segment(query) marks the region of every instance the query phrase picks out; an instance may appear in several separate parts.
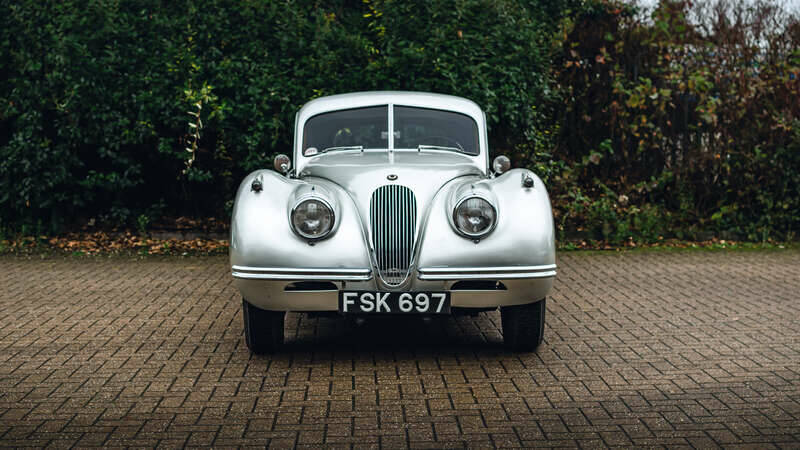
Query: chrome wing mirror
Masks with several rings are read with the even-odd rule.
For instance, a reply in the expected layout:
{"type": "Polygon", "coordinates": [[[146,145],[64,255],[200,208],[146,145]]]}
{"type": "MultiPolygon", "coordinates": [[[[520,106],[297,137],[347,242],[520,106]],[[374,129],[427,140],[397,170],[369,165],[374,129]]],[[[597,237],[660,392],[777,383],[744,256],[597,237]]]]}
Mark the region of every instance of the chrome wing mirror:
{"type": "Polygon", "coordinates": [[[498,176],[508,171],[511,167],[511,162],[509,158],[503,155],[500,155],[494,158],[492,165],[492,168],[494,172],[494,176],[498,176]]]}
{"type": "Polygon", "coordinates": [[[274,169],[281,173],[286,174],[290,171],[291,167],[291,160],[287,155],[283,154],[278,154],[274,160],[274,169]]]}

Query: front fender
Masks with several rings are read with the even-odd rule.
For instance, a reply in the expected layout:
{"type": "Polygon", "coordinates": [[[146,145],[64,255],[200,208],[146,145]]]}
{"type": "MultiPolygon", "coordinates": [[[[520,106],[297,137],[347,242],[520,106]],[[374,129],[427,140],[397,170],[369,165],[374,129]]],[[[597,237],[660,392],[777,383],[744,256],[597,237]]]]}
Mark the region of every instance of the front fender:
{"type": "Polygon", "coordinates": [[[310,184],[305,181],[289,179],[269,170],[258,170],[248,175],[241,183],[236,196],[231,223],[230,262],[232,266],[252,268],[331,269],[341,268],[352,269],[359,268],[370,269],[370,260],[355,205],[344,190],[332,183],[326,183],[325,187],[338,206],[337,223],[331,236],[311,243],[295,234],[291,227],[289,215],[290,203],[299,187],[310,184]],[[251,183],[257,177],[261,179],[263,188],[259,193],[251,190],[251,183]]]}
{"type": "Polygon", "coordinates": [[[553,218],[549,197],[542,181],[532,172],[526,169],[514,169],[498,177],[486,180],[468,179],[453,180],[438,193],[430,210],[419,252],[417,267],[421,270],[435,268],[486,268],[537,267],[555,265],[555,242],[553,218]],[[452,207],[451,194],[466,183],[482,184],[490,189],[496,198],[498,215],[495,229],[486,237],[476,242],[457,234],[451,224],[452,207]],[[523,173],[535,179],[533,188],[523,188],[522,183],[523,173]]]}

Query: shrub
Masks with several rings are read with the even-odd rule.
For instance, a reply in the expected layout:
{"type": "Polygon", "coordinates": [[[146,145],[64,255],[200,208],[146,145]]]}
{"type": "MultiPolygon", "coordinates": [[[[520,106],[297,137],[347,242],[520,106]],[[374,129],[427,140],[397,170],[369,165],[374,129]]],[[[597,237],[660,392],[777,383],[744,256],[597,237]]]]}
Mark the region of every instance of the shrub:
{"type": "Polygon", "coordinates": [[[371,89],[428,90],[471,97],[487,109],[494,145],[505,152],[528,142],[527,134],[543,127],[545,115],[537,107],[550,101],[548,40],[565,5],[555,1],[459,0],[454,2],[345,0],[331,2],[210,0],[200,4],[188,1],[82,2],[71,0],[0,1],[0,72],[4,81],[0,86],[0,211],[3,223],[12,228],[41,221],[51,230],[74,226],[93,216],[107,223],[136,224],[136,218],[163,203],[167,214],[226,216],[235,190],[244,173],[269,165],[274,153],[290,151],[295,113],[304,102],[322,95],[371,89]]]}
{"type": "Polygon", "coordinates": [[[736,234],[754,240],[791,237],[800,226],[800,81],[800,27],[796,16],[767,1],[742,3],[708,0],[697,2],[663,0],[650,12],[617,0],[463,0],[447,1],[335,0],[330,2],[245,0],[80,2],[73,0],[0,0],[0,185],[0,232],[42,233],[77,226],[94,217],[101,223],[142,227],[137,218],[158,219],[161,215],[228,216],[238,182],[250,170],[269,166],[274,153],[291,151],[294,115],[302,104],[318,96],[371,89],[402,89],[448,93],[473,99],[487,111],[491,152],[508,154],[516,164],[531,167],[546,180],[562,232],[581,229],[605,241],[652,240],[665,233],[690,238],[700,231],[736,234]]]}
{"type": "MultiPolygon", "coordinates": [[[[626,196],[639,210],[650,204],[662,210],[661,216],[669,219],[668,228],[690,235],[699,230],[734,233],[754,240],[766,235],[787,238],[800,224],[795,206],[800,194],[797,174],[800,169],[797,156],[800,85],[800,28],[797,18],[771,3],[661,1],[648,17],[629,4],[602,1],[589,3],[582,11],[565,22],[554,69],[565,98],[569,99],[557,120],[560,125],[556,153],[571,170],[556,192],[556,205],[569,208],[572,193],[580,188],[583,200],[604,211],[608,208],[607,189],[626,196]]],[[[565,228],[579,227],[582,220],[601,220],[594,216],[578,217],[565,228]]]]}

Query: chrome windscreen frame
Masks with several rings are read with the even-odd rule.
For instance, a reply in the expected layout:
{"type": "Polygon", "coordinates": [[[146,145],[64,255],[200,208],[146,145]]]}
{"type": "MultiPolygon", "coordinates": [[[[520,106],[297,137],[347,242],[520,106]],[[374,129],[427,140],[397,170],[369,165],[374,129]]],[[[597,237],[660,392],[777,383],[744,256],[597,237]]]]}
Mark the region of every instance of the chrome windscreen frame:
{"type": "MultiPolygon", "coordinates": [[[[298,136],[302,136],[302,130],[309,119],[318,114],[336,110],[385,105],[389,106],[387,130],[394,130],[394,106],[416,107],[456,112],[463,114],[471,118],[478,126],[478,155],[470,155],[465,153],[484,174],[488,175],[490,171],[488,151],[488,134],[485,123],[485,115],[478,105],[471,101],[463,98],[448,95],[414,92],[397,92],[375,91],[351,94],[334,95],[313,100],[302,107],[296,116],[295,125],[295,139],[294,148],[295,174],[301,174],[304,168],[311,160],[319,155],[308,156],[303,154],[302,141],[298,136]],[[400,93],[402,100],[398,100],[400,93]]],[[[389,132],[387,137],[388,153],[394,152],[394,132],[389,132]]]]}

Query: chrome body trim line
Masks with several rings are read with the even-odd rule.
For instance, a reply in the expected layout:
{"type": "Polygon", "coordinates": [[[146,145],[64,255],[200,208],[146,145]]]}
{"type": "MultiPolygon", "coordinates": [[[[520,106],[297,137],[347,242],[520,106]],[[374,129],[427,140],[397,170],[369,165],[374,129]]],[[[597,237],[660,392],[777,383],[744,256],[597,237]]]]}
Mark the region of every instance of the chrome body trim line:
{"type": "Polygon", "coordinates": [[[371,270],[367,268],[359,269],[323,268],[312,268],[308,269],[300,268],[277,268],[251,267],[234,265],[232,268],[232,274],[234,278],[261,280],[308,280],[331,281],[369,281],[372,277],[371,270]]]}
{"type": "Polygon", "coordinates": [[[486,267],[442,267],[420,268],[419,272],[434,274],[466,273],[487,272],[497,273],[500,272],[531,272],[551,270],[555,270],[557,267],[556,263],[551,265],[525,266],[486,267]]]}
{"type": "Polygon", "coordinates": [[[459,280],[482,279],[515,279],[538,278],[547,278],[556,276],[556,264],[551,265],[507,267],[482,267],[430,268],[419,268],[417,277],[421,280],[459,280]]]}
{"type": "Polygon", "coordinates": [[[366,281],[371,279],[371,275],[318,275],[302,275],[280,274],[252,273],[234,272],[232,274],[234,278],[257,280],[272,280],[295,281],[366,281]]]}
{"type": "Polygon", "coordinates": [[[500,280],[505,279],[520,279],[543,278],[551,278],[556,276],[556,271],[549,271],[545,272],[511,273],[488,273],[466,274],[461,273],[428,275],[423,274],[419,274],[418,278],[421,280],[461,280],[484,279],[496,279],[500,280]]]}

